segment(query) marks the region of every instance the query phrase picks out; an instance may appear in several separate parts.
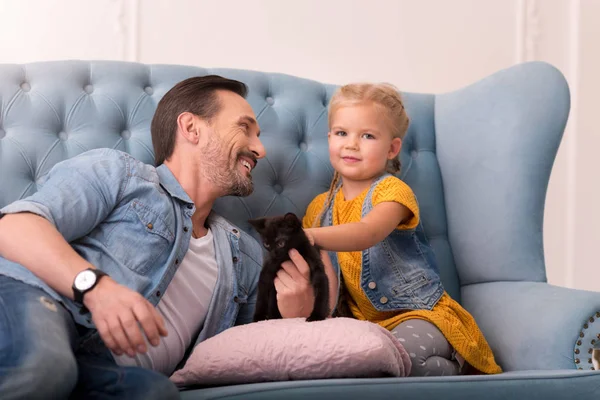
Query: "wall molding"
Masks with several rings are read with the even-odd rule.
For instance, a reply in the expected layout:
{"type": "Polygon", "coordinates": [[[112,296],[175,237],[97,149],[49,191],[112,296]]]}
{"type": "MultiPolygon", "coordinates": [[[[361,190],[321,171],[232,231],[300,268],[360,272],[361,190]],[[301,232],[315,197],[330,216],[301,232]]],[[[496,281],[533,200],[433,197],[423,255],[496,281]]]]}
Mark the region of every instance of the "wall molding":
{"type": "Polygon", "coordinates": [[[568,77],[571,102],[571,109],[566,133],[564,137],[566,156],[566,221],[565,240],[564,287],[575,288],[575,280],[577,260],[576,258],[577,230],[577,162],[578,122],[580,73],[579,75],[581,37],[580,33],[581,17],[581,0],[571,0],[569,10],[569,38],[568,77]]]}
{"type": "Polygon", "coordinates": [[[538,0],[517,0],[517,7],[516,39],[515,52],[515,63],[517,64],[529,61],[534,61],[537,57],[538,50],[541,33],[538,0]]]}
{"type": "Polygon", "coordinates": [[[126,61],[139,62],[139,12],[140,4],[139,0],[112,0],[114,4],[114,24],[113,29],[118,38],[118,54],[121,60],[126,61]]]}

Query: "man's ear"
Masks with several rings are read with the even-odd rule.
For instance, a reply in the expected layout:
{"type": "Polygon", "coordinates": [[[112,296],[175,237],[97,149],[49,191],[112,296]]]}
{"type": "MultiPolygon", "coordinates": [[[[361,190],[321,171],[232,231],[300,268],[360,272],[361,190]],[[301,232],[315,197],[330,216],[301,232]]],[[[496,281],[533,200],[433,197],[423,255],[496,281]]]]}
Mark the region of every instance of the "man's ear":
{"type": "Polygon", "coordinates": [[[264,232],[267,218],[263,217],[262,218],[252,219],[248,220],[248,221],[260,235],[264,232]]]}
{"type": "Polygon", "coordinates": [[[193,144],[197,144],[200,139],[200,134],[201,128],[199,118],[192,113],[188,112],[184,112],[178,115],[177,122],[178,132],[189,142],[193,144]]]}
{"type": "Polygon", "coordinates": [[[388,158],[389,160],[393,159],[397,157],[401,149],[402,145],[402,139],[398,138],[394,138],[390,144],[390,148],[388,152],[388,158]]]}

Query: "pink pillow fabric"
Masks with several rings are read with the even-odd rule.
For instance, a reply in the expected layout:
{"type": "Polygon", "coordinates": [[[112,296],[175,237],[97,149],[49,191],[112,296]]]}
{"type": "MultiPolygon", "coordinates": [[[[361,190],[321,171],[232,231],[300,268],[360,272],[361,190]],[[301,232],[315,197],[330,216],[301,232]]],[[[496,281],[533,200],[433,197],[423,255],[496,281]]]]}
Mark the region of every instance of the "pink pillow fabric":
{"type": "Polygon", "coordinates": [[[220,385],[276,381],[333,378],[350,378],[390,376],[397,377],[409,376],[411,368],[410,357],[399,341],[387,330],[373,323],[346,318],[333,318],[322,321],[308,322],[303,318],[264,321],[233,327],[197,345],[183,368],[175,372],[170,378],[177,386],[202,385],[220,385]]]}

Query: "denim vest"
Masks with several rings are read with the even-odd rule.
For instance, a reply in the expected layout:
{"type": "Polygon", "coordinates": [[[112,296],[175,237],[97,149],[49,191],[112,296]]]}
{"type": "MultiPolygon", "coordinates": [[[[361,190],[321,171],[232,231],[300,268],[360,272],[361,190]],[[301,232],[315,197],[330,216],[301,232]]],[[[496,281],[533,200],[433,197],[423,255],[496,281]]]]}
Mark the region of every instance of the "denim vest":
{"type": "MultiPolygon", "coordinates": [[[[362,256],[361,287],[373,306],[379,311],[394,311],[405,310],[432,309],[444,292],[433,251],[429,244],[420,220],[418,226],[413,229],[400,230],[396,229],[381,242],[363,251],[362,256]]],[[[374,190],[379,182],[392,175],[385,174],[373,182],[363,202],[361,215],[362,219],[373,209],[372,198],[374,190]]],[[[330,204],[323,216],[321,226],[333,226],[333,214],[334,200],[330,204]]],[[[329,255],[339,280],[340,270],[336,252],[330,251],[329,255]]],[[[333,200],[341,187],[341,182],[333,193],[333,200]]]]}

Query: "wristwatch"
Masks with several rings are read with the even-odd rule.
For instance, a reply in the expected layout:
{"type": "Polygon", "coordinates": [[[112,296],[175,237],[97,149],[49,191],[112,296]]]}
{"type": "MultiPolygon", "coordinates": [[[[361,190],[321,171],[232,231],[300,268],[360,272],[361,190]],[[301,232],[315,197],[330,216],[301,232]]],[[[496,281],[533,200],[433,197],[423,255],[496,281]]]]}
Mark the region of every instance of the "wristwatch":
{"type": "Polygon", "coordinates": [[[108,275],[101,270],[89,268],[82,271],[77,274],[74,280],[72,287],[75,302],[79,304],[83,305],[83,298],[86,293],[94,288],[102,277],[108,275]]]}

